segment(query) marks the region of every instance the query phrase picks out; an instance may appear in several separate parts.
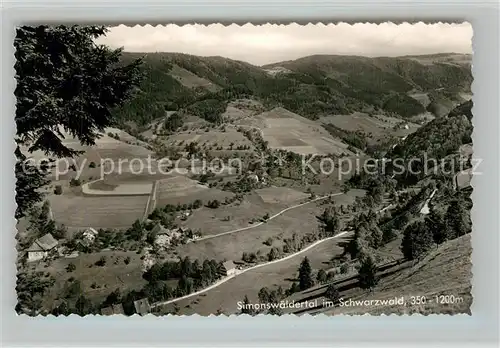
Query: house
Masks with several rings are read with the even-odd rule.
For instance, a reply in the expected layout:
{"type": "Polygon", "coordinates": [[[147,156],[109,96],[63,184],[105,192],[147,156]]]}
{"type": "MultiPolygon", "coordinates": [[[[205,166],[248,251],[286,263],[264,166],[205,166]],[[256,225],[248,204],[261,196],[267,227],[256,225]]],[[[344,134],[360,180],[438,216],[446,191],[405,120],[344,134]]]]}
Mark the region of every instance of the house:
{"type": "Polygon", "coordinates": [[[151,232],[157,235],[170,235],[170,230],[167,229],[160,224],[159,223],[155,225],[151,232]]]}
{"type": "Polygon", "coordinates": [[[113,308],[111,307],[106,307],[101,309],[101,314],[104,315],[111,315],[115,314],[113,312],[113,308]]]}
{"type": "Polygon", "coordinates": [[[40,260],[46,257],[52,249],[53,250],[58,245],[58,241],[49,233],[41,237],[34,241],[32,245],[27,249],[28,255],[28,262],[32,262],[40,260]]]}
{"type": "Polygon", "coordinates": [[[233,261],[229,260],[224,262],[223,265],[226,271],[227,276],[230,276],[235,274],[236,272],[236,267],[233,261]]]}
{"type": "Polygon", "coordinates": [[[144,298],[133,302],[135,303],[134,304],[135,310],[137,314],[142,315],[148,314],[151,308],[149,302],[147,298],[144,298]]]}
{"type": "Polygon", "coordinates": [[[166,247],[164,246],[170,245],[171,238],[169,235],[163,234],[161,235],[157,235],[155,239],[155,244],[161,247],[166,247]]]}
{"type": "Polygon", "coordinates": [[[93,228],[89,227],[83,232],[82,239],[82,244],[86,246],[89,246],[94,243],[95,240],[97,235],[98,235],[98,231],[97,231],[93,228]]]}
{"type": "Polygon", "coordinates": [[[116,314],[124,314],[124,309],[122,304],[115,304],[111,307],[113,308],[113,313],[116,314]]]}
{"type": "Polygon", "coordinates": [[[101,309],[101,314],[104,315],[125,314],[124,313],[123,305],[121,304],[114,304],[110,307],[106,307],[101,309]]]}
{"type": "Polygon", "coordinates": [[[254,174],[250,174],[249,176],[248,174],[248,179],[254,182],[254,183],[258,183],[259,182],[259,178],[258,175],[254,174]]]}

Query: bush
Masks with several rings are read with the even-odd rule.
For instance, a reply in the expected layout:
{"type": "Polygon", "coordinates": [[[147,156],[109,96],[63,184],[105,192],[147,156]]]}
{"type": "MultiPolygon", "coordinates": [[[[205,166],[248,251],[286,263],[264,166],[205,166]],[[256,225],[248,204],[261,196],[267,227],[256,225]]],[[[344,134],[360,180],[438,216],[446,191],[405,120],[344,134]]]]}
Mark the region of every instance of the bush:
{"type": "Polygon", "coordinates": [[[203,204],[201,200],[199,199],[198,199],[194,201],[192,205],[193,210],[194,209],[197,209],[201,207],[203,204]]]}
{"type": "Polygon", "coordinates": [[[106,258],[107,257],[103,256],[95,263],[96,266],[103,267],[106,263],[106,258]]]}
{"type": "Polygon", "coordinates": [[[207,207],[211,208],[212,209],[216,209],[220,207],[220,202],[217,200],[212,200],[214,201],[210,201],[207,203],[207,207]]]}
{"type": "Polygon", "coordinates": [[[90,168],[96,168],[96,163],[94,162],[90,162],[89,167],[90,168]]]}
{"type": "Polygon", "coordinates": [[[76,268],[76,267],[73,263],[69,263],[71,264],[68,264],[66,268],[67,272],[73,272],[76,268]]]}
{"type": "Polygon", "coordinates": [[[273,239],[270,237],[264,241],[263,244],[268,245],[266,246],[271,246],[273,242],[273,239]]]}
{"type": "Polygon", "coordinates": [[[317,282],[321,284],[326,282],[327,280],[327,273],[322,269],[318,271],[317,276],[317,282]]]}
{"type": "Polygon", "coordinates": [[[59,195],[61,195],[63,192],[62,186],[60,185],[56,185],[54,190],[54,194],[59,195]]]}
{"type": "Polygon", "coordinates": [[[124,260],[125,265],[128,265],[129,264],[131,260],[130,256],[127,256],[124,260]]]}
{"type": "Polygon", "coordinates": [[[330,284],[327,288],[324,295],[327,299],[335,303],[339,301],[340,295],[338,289],[336,288],[334,284],[330,284]]]}
{"type": "Polygon", "coordinates": [[[79,186],[81,186],[81,181],[78,179],[73,178],[73,179],[70,180],[70,186],[74,187],[79,186]]]}

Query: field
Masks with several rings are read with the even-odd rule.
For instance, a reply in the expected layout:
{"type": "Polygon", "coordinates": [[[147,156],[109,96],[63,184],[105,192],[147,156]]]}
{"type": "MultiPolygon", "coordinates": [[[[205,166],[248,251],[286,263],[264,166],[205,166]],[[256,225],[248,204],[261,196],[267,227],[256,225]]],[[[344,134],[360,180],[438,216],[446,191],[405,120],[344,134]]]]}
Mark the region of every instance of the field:
{"type": "Polygon", "coordinates": [[[170,72],[171,76],[175,78],[178,81],[184,86],[190,88],[202,87],[212,92],[219,91],[220,87],[210,81],[200,77],[187,70],[180,67],[174,64],[170,72]]]}
{"type": "MultiPolygon", "coordinates": [[[[193,259],[198,258],[204,259],[231,260],[237,261],[241,259],[243,252],[254,252],[258,255],[265,257],[272,247],[282,247],[284,238],[290,238],[295,234],[300,238],[310,232],[317,231],[319,227],[316,216],[320,214],[324,209],[320,201],[295,208],[287,211],[273,219],[259,226],[234,233],[221,236],[215,238],[197,241],[180,246],[177,250],[179,256],[183,257],[188,256],[193,259]],[[270,238],[274,240],[270,246],[263,243],[270,238]]],[[[355,196],[350,194],[332,197],[333,204],[337,205],[353,203],[355,196]]],[[[255,217],[254,213],[244,209],[233,213],[237,216],[242,216],[247,216],[248,220],[255,217]]],[[[210,234],[227,232],[233,229],[223,230],[216,230],[216,226],[212,225],[210,234]]],[[[202,220],[199,222],[205,226],[210,226],[202,220]]],[[[204,229],[202,227],[202,233],[207,234],[204,229]]],[[[242,227],[252,226],[248,224],[242,227]]]]}
{"type": "MultiPolygon", "coordinates": [[[[331,258],[342,253],[341,243],[347,239],[343,236],[336,239],[330,240],[320,244],[294,257],[281,262],[276,263],[249,271],[232,279],[216,288],[198,296],[177,302],[177,304],[180,308],[180,314],[185,315],[195,314],[203,315],[207,315],[215,313],[220,309],[227,314],[232,314],[237,313],[237,302],[242,301],[245,295],[247,295],[251,303],[256,303],[259,290],[264,287],[274,289],[281,285],[283,289],[288,288],[297,277],[297,271],[300,264],[304,257],[308,257],[313,269],[330,269],[329,262],[331,258]]],[[[162,306],[162,309],[165,313],[173,310],[174,306],[173,304],[162,306]]]]}
{"type": "Polygon", "coordinates": [[[413,98],[419,102],[425,107],[427,107],[430,103],[431,101],[428,95],[428,93],[418,92],[414,92],[412,93],[408,93],[409,96],[413,98]]]}
{"type": "Polygon", "coordinates": [[[86,195],[146,195],[150,195],[153,187],[153,183],[131,183],[115,185],[103,182],[104,181],[96,181],[88,185],[84,184],[82,187],[82,192],[86,195]]]}
{"type": "Polygon", "coordinates": [[[132,290],[139,290],[147,283],[142,277],[142,262],[140,259],[141,255],[134,252],[124,252],[123,251],[105,251],[89,254],[81,253],[77,258],[59,258],[50,262],[46,267],[45,263],[36,264],[36,270],[39,271],[47,272],[56,279],[56,283],[44,297],[48,308],[51,308],[54,301],[58,298],[62,299],[67,289],[73,281],[80,281],[83,295],[96,303],[98,303],[105,299],[108,294],[118,288],[123,293],[132,290]],[[106,259],[106,263],[104,267],[95,266],[95,262],[99,260],[103,255],[106,259]],[[71,263],[77,266],[73,272],[67,272],[66,267],[71,263]],[[130,256],[130,262],[128,265],[124,263],[124,259],[130,256]],[[75,278],[71,282],[69,278],[75,278]],[[91,288],[95,282],[95,288],[91,288]]]}
{"type": "Polygon", "coordinates": [[[68,194],[58,196],[51,196],[50,199],[51,208],[56,221],[74,229],[90,227],[99,228],[127,228],[131,226],[135,220],[142,219],[146,208],[146,204],[148,200],[148,196],[123,196],[87,197],[68,194]]]}
{"type": "Polygon", "coordinates": [[[366,140],[370,143],[375,143],[380,139],[390,135],[399,137],[403,137],[416,131],[420,126],[400,119],[381,115],[371,116],[367,114],[359,112],[356,112],[350,115],[341,115],[327,116],[320,119],[323,123],[332,124],[337,127],[349,131],[361,131],[372,136],[367,137],[366,140]],[[393,128],[398,125],[408,125],[408,130],[400,126],[398,130],[393,128]]]}
{"type": "Polygon", "coordinates": [[[258,101],[251,99],[237,99],[239,100],[232,101],[228,103],[226,110],[222,115],[224,119],[230,122],[238,122],[242,121],[244,122],[265,110],[264,106],[258,101]]]}
{"type": "Polygon", "coordinates": [[[251,226],[250,221],[261,219],[267,212],[271,215],[285,208],[285,204],[270,204],[263,202],[257,194],[246,195],[242,202],[237,201],[231,204],[218,209],[203,208],[195,211],[189,219],[184,224],[185,227],[201,231],[202,235],[211,235],[246,227],[251,226]]]}
{"type": "Polygon", "coordinates": [[[255,190],[263,202],[267,203],[286,204],[296,202],[308,198],[309,196],[308,194],[286,187],[270,187],[262,189],[255,190]]]}
{"type": "Polygon", "coordinates": [[[329,133],[316,123],[312,121],[279,107],[255,116],[261,123],[260,127],[265,141],[268,141],[270,147],[276,149],[281,149],[294,152],[301,154],[353,154],[347,149],[348,145],[332,137],[329,133]]]}
{"type": "Polygon", "coordinates": [[[209,200],[219,199],[217,200],[222,201],[227,197],[231,197],[234,195],[229,192],[225,192],[217,189],[209,188],[206,186],[200,184],[196,181],[183,176],[176,176],[171,178],[160,180],[157,187],[156,194],[156,206],[161,207],[170,204],[184,204],[191,203],[197,199],[201,199],[204,203],[209,200]]]}

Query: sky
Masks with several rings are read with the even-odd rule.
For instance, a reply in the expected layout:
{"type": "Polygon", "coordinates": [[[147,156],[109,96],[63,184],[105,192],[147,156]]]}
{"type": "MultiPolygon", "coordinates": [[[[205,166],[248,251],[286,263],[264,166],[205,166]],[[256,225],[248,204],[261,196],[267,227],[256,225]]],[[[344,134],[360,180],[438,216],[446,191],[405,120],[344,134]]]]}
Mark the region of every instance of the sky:
{"type": "Polygon", "coordinates": [[[291,60],[314,54],[326,54],[374,56],[394,56],[427,54],[448,52],[461,53],[472,53],[472,27],[469,23],[451,24],[444,23],[426,24],[421,22],[414,24],[405,23],[397,24],[387,22],[379,24],[359,23],[353,25],[345,23],[324,25],[318,24],[300,25],[296,24],[284,25],[273,25],[269,24],[256,26],[249,24],[239,26],[234,24],[226,27],[219,24],[207,25],[189,25],[141,26],[129,27],[122,25],[110,29],[106,36],[98,39],[98,43],[105,44],[115,48],[121,47],[130,52],[177,52],[203,56],[220,56],[248,62],[257,65],[262,65],[287,60],[291,60]]]}

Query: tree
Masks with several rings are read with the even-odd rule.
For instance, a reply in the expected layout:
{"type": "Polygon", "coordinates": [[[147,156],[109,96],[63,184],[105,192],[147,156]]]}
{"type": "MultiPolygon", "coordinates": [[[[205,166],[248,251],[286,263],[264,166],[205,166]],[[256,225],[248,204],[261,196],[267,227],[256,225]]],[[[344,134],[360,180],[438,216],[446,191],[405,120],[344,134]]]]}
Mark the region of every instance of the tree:
{"type": "Polygon", "coordinates": [[[264,288],[261,288],[258,294],[258,296],[260,303],[267,303],[269,300],[269,293],[270,293],[268,288],[266,287],[262,287],[264,288]]]}
{"type": "Polygon", "coordinates": [[[340,232],[341,226],[340,220],[339,218],[333,209],[325,209],[321,215],[317,217],[318,221],[320,222],[321,228],[325,233],[325,235],[330,236],[332,236],[340,232]]]}
{"type": "Polygon", "coordinates": [[[432,247],[433,241],[433,237],[432,233],[428,228],[426,223],[422,221],[418,221],[409,225],[405,228],[404,235],[401,246],[401,249],[405,258],[408,260],[413,260],[417,258],[421,255],[428,251],[432,247]]]}
{"type": "Polygon", "coordinates": [[[429,230],[433,237],[434,242],[437,244],[441,244],[450,238],[449,234],[450,230],[447,227],[443,215],[439,213],[434,209],[431,208],[430,214],[426,217],[425,222],[429,230]]]}
{"type": "Polygon", "coordinates": [[[470,215],[468,210],[464,206],[462,202],[458,200],[453,200],[447,210],[445,217],[446,225],[448,229],[449,239],[457,238],[466,234],[470,232],[471,230],[470,215]]]}
{"type": "Polygon", "coordinates": [[[335,303],[339,301],[340,295],[338,290],[333,283],[331,284],[329,284],[324,294],[325,297],[329,300],[335,303]]]}
{"type": "Polygon", "coordinates": [[[313,286],[314,283],[312,277],[312,269],[309,260],[306,256],[301,263],[301,264],[299,268],[299,287],[301,291],[309,288],[313,286]]]}
{"type": "Polygon", "coordinates": [[[269,251],[268,256],[268,260],[271,261],[278,259],[280,257],[280,253],[278,249],[275,247],[274,247],[269,251]]]}
{"type": "Polygon", "coordinates": [[[62,144],[63,135],[61,129],[78,139],[82,145],[93,145],[99,133],[112,124],[113,120],[111,110],[120,105],[131,96],[133,89],[140,82],[139,66],[143,60],[136,60],[127,65],[120,64],[121,50],[111,50],[108,46],[95,44],[95,39],[105,34],[107,30],[104,26],[42,26],[33,27],[25,26],[17,28],[14,43],[16,61],[15,65],[17,85],[14,93],[17,99],[15,119],[17,128],[16,139],[17,147],[15,153],[17,160],[15,171],[17,180],[16,187],[16,218],[24,217],[29,209],[42,200],[44,195],[38,190],[49,182],[46,178],[47,167],[38,167],[32,164],[26,164],[26,157],[21,150],[24,146],[30,154],[39,149],[49,156],[70,157],[80,153],[62,144]]]}
{"type": "Polygon", "coordinates": [[[372,256],[368,255],[363,258],[361,262],[361,266],[358,272],[358,276],[359,282],[360,287],[364,289],[373,288],[377,284],[378,280],[376,275],[377,269],[375,262],[372,256]]]}
{"type": "Polygon", "coordinates": [[[317,276],[317,282],[321,284],[322,283],[326,282],[327,278],[327,273],[322,269],[318,271],[317,276]]]}
{"type": "Polygon", "coordinates": [[[247,295],[245,295],[242,306],[241,313],[242,314],[246,314],[253,315],[255,314],[253,308],[252,308],[249,300],[247,295]]]}

